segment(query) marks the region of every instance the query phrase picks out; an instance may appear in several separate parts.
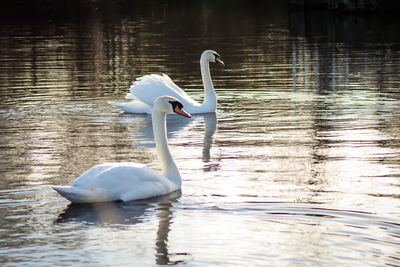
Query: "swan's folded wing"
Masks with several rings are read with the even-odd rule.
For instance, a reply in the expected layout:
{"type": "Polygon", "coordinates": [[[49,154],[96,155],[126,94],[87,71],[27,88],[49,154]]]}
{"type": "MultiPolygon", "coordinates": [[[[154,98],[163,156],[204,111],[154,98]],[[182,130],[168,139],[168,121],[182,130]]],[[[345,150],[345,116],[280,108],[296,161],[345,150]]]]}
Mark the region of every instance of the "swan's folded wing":
{"type": "Polygon", "coordinates": [[[153,74],[139,77],[133,84],[130,89],[130,93],[148,105],[152,105],[155,99],[159,98],[158,97],[166,95],[174,97],[181,101],[186,103],[190,103],[194,102],[187,94],[172,81],[168,75],[164,74],[162,76],[157,74],[153,74]]]}
{"type": "Polygon", "coordinates": [[[130,113],[145,114],[151,114],[152,112],[152,106],[149,105],[135,98],[135,99],[129,102],[115,102],[109,101],[108,103],[113,105],[121,109],[126,112],[130,113]]]}
{"type": "Polygon", "coordinates": [[[143,164],[127,162],[121,162],[117,163],[104,163],[93,167],[76,179],[71,185],[83,189],[89,189],[104,188],[110,190],[116,190],[117,187],[120,190],[125,191],[138,186],[140,187],[147,183],[155,183],[160,181],[160,175],[152,169],[143,164]]]}
{"type": "Polygon", "coordinates": [[[169,88],[173,89],[176,93],[180,95],[184,98],[190,98],[185,91],[183,91],[180,87],[176,85],[168,75],[164,74],[163,73],[162,77],[164,81],[168,86],[169,88]]]}

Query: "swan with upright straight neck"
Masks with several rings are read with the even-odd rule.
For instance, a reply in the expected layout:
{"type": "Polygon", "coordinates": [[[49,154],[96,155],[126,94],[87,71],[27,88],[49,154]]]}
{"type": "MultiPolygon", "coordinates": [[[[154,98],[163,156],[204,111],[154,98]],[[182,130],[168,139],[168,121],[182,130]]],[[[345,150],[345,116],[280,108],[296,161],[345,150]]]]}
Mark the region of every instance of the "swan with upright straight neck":
{"type": "Polygon", "coordinates": [[[122,162],[118,163],[104,163],[93,167],[76,179],[71,186],[53,186],[52,188],[64,197],[73,203],[107,202],[110,201],[127,201],[150,198],[167,194],[172,192],[181,188],[181,177],[178,169],[171,155],[168,145],[166,133],[166,114],[172,112],[190,118],[190,114],[183,110],[183,104],[174,97],[166,96],[161,96],[155,100],[152,111],[152,121],[156,148],[161,165],[161,174],[144,165],[139,163],[122,162]]]}
{"type": "Polygon", "coordinates": [[[217,98],[212,81],[209,68],[209,63],[214,62],[224,66],[224,63],[217,52],[211,50],[207,50],[202,53],[200,60],[201,73],[204,89],[204,98],[201,104],[192,99],[187,93],[180,88],[172,81],[168,75],[164,74],[163,75],[153,74],[148,75],[138,78],[133,84],[130,89],[130,93],[127,94],[127,98],[133,101],[124,103],[112,102],[108,102],[111,104],[122,109],[126,112],[133,113],[144,113],[151,114],[153,106],[153,101],[158,97],[164,95],[172,96],[178,99],[185,107],[188,112],[192,114],[207,113],[211,113],[216,111],[217,102],[217,98]]]}

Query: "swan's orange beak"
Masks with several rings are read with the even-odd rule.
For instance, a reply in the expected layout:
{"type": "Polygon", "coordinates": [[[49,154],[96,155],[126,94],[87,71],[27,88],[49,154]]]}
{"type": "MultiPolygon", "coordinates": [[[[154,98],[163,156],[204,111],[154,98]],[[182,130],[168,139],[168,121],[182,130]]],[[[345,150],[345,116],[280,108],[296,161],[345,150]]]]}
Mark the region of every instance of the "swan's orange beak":
{"type": "Polygon", "coordinates": [[[223,66],[225,66],[224,62],[218,57],[215,59],[215,62],[223,66]]]}
{"type": "Polygon", "coordinates": [[[180,109],[178,105],[177,105],[174,110],[174,112],[185,117],[190,118],[191,118],[191,115],[182,109],[180,109]]]}

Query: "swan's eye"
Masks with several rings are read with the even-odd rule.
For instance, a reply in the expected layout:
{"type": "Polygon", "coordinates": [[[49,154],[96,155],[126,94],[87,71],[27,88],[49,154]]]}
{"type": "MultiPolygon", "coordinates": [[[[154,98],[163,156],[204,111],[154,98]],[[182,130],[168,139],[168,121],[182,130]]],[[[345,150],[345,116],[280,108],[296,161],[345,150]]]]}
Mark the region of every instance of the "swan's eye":
{"type": "Polygon", "coordinates": [[[181,110],[182,110],[183,106],[180,102],[176,101],[168,101],[171,103],[172,107],[175,112],[181,110]]]}
{"type": "Polygon", "coordinates": [[[214,58],[217,59],[221,57],[217,54],[212,54],[216,57],[214,58]]]}

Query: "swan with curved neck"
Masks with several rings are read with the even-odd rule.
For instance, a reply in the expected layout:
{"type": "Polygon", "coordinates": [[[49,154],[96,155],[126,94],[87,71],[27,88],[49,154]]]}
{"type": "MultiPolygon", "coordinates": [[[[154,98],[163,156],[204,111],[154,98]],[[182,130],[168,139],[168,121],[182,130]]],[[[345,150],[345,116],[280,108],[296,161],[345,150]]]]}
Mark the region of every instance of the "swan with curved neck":
{"type": "Polygon", "coordinates": [[[224,63],[217,52],[211,50],[207,50],[202,53],[200,59],[201,75],[204,88],[204,98],[201,104],[192,99],[190,96],[173,82],[168,75],[164,74],[163,75],[153,74],[148,75],[138,78],[133,84],[130,89],[130,93],[127,94],[127,98],[133,101],[125,103],[111,102],[108,103],[120,108],[126,112],[133,113],[144,113],[151,114],[153,106],[153,102],[158,96],[167,95],[175,97],[184,105],[186,110],[191,114],[208,113],[215,112],[217,104],[217,98],[212,81],[210,73],[209,64],[211,62],[217,63],[224,66],[224,63]]]}
{"type": "Polygon", "coordinates": [[[127,201],[150,198],[167,194],[172,192],[181,188],[181,176],[169,150],[166,133],[166,114],[171,112],[190,118],[190,114],[183,110],[183,104],[175,98],[168,96],[161,96],[154,101],[152,112],[152,121],[156,148],[161,165],[161,173],[159,174],[150,168],[142,164],[138,163],[123,162],[119,163],[104,163],[93,167],[79,177],[69,186],[53,186],[52,188],[64,197],[73,203],[105,202],[110,201],[127,201]]]}

